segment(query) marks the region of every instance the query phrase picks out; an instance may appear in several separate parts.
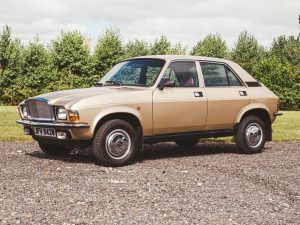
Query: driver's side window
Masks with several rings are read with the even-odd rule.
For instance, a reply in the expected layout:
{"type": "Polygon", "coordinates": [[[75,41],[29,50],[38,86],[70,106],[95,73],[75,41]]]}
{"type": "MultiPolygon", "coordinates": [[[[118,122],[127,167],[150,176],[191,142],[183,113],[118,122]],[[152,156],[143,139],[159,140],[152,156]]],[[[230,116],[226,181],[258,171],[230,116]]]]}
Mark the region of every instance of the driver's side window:
{"type": "Polygon", "coordinates": [[[178,87],[197,87],[199,86],[197,70],[196,71],[196,66],[194,62],[189,62],[182,61],[178,62],[174,62],[170,63],[170,64],[164,73],[163,78],[164,79],[174,80],[175,82],[175,86],[178,87]]]}
{"type": "Polygon", "coordinates": [[[179,86],[179,83],[176,76],[174,72],[170,66],[166,69],[166,70],[163,76],[163,80],[164,79],[174,80],[175,82],[175,86],[179,86]]]}

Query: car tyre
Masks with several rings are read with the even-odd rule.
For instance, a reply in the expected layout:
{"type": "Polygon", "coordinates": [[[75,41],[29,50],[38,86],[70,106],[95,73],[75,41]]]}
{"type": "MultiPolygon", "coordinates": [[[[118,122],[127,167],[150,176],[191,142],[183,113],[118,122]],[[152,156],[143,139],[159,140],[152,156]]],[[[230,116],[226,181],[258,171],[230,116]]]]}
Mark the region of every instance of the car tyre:
{"type": "Polygon", "coordinates": [[[72,148],[68,148],[62,145],[49,144],[47,143],[42,142],[38,142],[40,149],[46,154],[50,156],[61,156],[69,154],[73,149],[72,148]]]}
{"type": "Polygon", "coordinates": [[[238,128],[235,136],[236,142],[236,144],[241,153],[252,154],[261,152],[265,144],[266,140],[266,130],[264,122],[258,117],[253,115],[249,116],[248,116],[242,120],[238,128]]]}
{"type": "Polygon", "coordinates": [[[103,124],[97,131],[94,138],[92,147],[94,155],[99,163],[105,166],[110,166],[114,167],[127,165],[131,161],[133,160],[137,152],[138,145],[138,141],[137,134],[135,130],[129,122],[119,119],[113,119],[103,124]]]}
{"type": "Polygon", "coordinates": [[[176,140],[175,142],[179,147],[184,148],[191,148],[195,147],[198,143],[199,142],[199,138],[186,138],[188,139],[184,139],[176,140]]]}

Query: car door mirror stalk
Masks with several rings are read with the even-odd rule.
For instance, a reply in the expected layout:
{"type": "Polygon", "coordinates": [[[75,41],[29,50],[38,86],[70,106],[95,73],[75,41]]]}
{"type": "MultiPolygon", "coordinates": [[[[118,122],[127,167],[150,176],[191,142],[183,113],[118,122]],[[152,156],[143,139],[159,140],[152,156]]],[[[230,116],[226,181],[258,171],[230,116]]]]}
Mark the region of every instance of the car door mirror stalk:
{"type": "Polygon", "coordinates": [[[163,90],[165,86],[166,87],[175,87],[176,82],[175,81],[175,80],[166,79],[162,79],[158,86],[159,91],[160,90],[163,90]]]}

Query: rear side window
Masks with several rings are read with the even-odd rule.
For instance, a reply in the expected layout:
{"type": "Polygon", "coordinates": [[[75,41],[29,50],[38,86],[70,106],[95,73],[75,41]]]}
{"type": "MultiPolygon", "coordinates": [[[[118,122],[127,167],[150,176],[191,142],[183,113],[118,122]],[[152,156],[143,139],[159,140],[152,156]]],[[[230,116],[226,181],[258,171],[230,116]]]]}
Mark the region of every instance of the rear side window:
{"type": "Polygon", "coordinates": [[[236,76],[226,65],[214,63],[200,62],[202,72],[204,79],[205,85],[206,87],[225,86],[242,86],[241,82],[239,80],[236,76]]]}

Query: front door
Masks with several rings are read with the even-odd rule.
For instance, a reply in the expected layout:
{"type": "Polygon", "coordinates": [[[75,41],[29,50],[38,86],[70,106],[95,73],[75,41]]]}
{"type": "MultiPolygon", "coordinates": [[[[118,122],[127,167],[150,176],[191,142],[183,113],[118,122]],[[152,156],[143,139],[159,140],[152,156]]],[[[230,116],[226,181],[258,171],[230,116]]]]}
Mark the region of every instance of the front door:
{"type": "Polygon", "coordinates": [[[162,79],[175,80],[175,87],[166,87],[160,90],[157,87],[153,93],[153,135],[165,134],[169,134],[181,132],[187,132],[200,131],[205,129],[207,116],[207,99],[205,91],[203,87],[199,87],[199,78],[195,62],[191,61],[178,61],[174,62],[171,62],[164,74],[162,79]]]}

